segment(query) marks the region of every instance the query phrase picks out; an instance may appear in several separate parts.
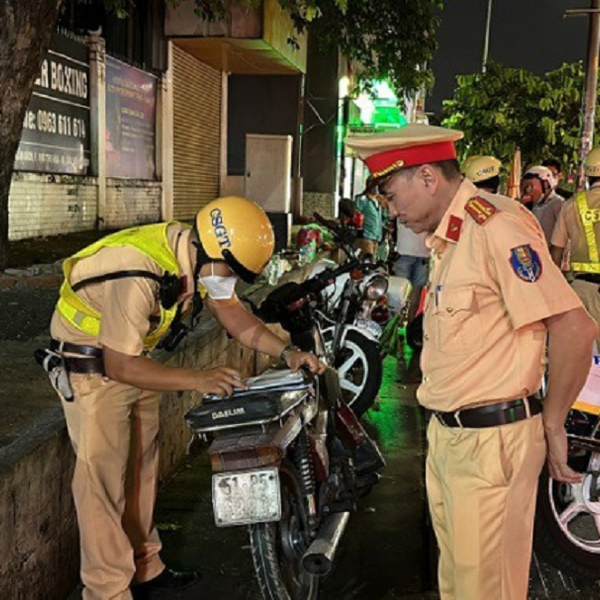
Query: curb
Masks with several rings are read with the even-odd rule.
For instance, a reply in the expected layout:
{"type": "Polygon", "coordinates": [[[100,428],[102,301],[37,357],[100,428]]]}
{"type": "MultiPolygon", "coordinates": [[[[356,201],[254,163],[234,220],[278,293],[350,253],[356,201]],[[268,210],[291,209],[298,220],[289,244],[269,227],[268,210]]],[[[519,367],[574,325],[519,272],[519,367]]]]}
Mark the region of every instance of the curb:
{"type": "Polygon", "coordinates": [[[58,288],[61,284],[63,279],[62,268],[62,260],[55,263],[49,264],[35,265],[22,269],[6,269],[0,273],[0,291],[6,291],[24,289],[51,289],[58,288]]]}

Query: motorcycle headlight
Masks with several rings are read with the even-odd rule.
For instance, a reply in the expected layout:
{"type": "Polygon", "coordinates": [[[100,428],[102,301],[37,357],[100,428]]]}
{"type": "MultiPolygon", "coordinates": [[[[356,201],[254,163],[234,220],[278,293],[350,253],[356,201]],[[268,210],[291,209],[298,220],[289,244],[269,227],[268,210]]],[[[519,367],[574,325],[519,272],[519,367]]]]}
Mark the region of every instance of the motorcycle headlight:
{"type": "Polygon", "coordinates": [[[376,275],[370,279],[365,288],[364,294],[367,299],[372,300],[378,300],[383,297],[386,293],[388,288],[388,281],[387,277],[380,275],[376,275]]]}

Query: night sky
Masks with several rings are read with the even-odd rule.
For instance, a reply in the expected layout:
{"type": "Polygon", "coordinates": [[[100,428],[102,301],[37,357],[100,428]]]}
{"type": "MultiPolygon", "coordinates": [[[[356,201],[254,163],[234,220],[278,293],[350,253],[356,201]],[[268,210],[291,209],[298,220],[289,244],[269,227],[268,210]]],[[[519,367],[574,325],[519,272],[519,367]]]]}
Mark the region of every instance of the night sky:
{"type": "MultiPolygon", "coordinates": [[[[589,8],[590,0],[493,0],[493,9],[488,58],[507,66],[527,68],[539,75],[557,68],[564,62],[585,61],[587,52],[588,17],[562,17],[566,8],[589,8]]],[[[440,111],[442,99],[451,97],[455,86],[455,78],[457,74],[481,71],[488,0],[446,0],[438,35],[439,47],[432,65],[436,81],[434,89],[426,104],[426,112],[440,111]]]]}

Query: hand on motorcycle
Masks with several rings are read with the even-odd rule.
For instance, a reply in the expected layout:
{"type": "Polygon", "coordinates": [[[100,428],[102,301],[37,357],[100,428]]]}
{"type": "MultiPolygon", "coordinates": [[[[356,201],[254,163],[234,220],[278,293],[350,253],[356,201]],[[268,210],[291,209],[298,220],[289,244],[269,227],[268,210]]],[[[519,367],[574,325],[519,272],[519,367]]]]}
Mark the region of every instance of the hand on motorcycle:
{"type": "Polygon", "coordinates": [[[567,463],[568,451],[568,443],[565,427],[555,429],[546,428],[545,432],[547,447],[547,459],[550,476],[557,481],[568,483],[580,483],[582,479],[582,475],[569,467],[567,463]]]}
{"type": "Polygon", "coordinates": [[[303,366],[305,366],[309,368],[311,372],[321,374],[326,370],[327,366],[312,353],[295,350],[288,353],[285,357],[285,361],[287,365],[292,371],[296,371],[303,366]]]}
{"type": "Polygon", "coordinates": [[[225,396],[232,395],[234,388],[239,388],[246,389],[242,381],[240,373],[234,369],[226,367],[218,367],[197,372],[197,381],[195,390],[201,393],[208,394],[208,393],[225,396]]]}

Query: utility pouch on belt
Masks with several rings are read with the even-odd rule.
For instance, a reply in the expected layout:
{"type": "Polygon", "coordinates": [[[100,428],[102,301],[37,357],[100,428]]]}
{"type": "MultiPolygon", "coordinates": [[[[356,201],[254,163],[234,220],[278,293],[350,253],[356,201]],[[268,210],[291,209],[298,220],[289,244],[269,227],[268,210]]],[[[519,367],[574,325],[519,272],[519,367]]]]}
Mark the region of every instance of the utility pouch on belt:
{"type": "Polygon", "coordinates": [[[73,394],[63,357],[57,353],[47,349],[37,349],[34,353],[34,357],[36,361],[47,373],[51,384],[56,391],[63,397],[65,401],[69,402],[73,401],[73,394]]]}

